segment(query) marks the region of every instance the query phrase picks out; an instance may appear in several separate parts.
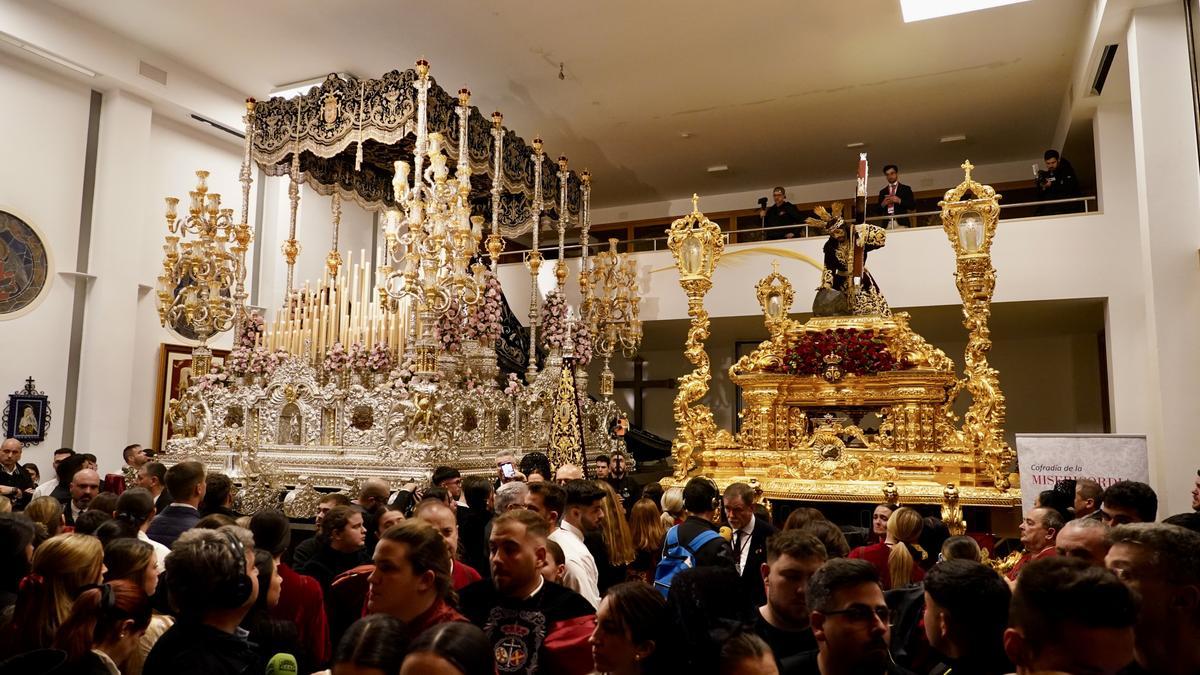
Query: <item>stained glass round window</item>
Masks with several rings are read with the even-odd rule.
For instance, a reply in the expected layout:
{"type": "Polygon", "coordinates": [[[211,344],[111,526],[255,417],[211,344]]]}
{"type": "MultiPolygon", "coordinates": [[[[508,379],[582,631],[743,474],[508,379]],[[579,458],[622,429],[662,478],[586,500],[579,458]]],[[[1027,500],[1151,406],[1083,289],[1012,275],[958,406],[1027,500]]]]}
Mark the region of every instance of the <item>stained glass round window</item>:
{"type": "Polygon", "coordinates": [[[31,308],[49,287],[50,269],[50,257],[45,245],[38,233],[26,222],[14,214],[0,210],[0,319],[13,318],[31,308]]]}

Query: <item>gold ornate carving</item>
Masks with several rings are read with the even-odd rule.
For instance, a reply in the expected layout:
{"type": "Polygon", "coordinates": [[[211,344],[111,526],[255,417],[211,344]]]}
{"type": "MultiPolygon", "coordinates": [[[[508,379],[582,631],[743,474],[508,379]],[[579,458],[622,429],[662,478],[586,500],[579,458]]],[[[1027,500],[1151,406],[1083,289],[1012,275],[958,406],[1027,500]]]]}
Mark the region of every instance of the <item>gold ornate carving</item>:
{"type": "Polygon", "coordinates": [[[967,525],[959,502],[960,495],[954,483],[947,483],[944,492],[944,499],[941,510],[941,518],[946,525],[951,535],[960,535],[965,534],[967,525]]]}
{"type": "MultiPolygon", "coordinates": [[[[692,317],[684,353],[696,369],[681,379],[676,405],[675,473],[665,485],[681,485],[689,475],[702,474],[724,483],[758,478],[766,497],[845,501],[899,500],[902,490],[906,503],[939,505],[950,528],[964,531],[963,505],[1006,507],[1019,504],[1021,494],[1009,484],[1013,454],[1003,438],[1004,402],[995,370],[988,365],[990,303],[995,284],[989,249],[995,230],[999,197],[990,187],[971,180],[968,162],[964,182],[946,194],[942,219],[957,257],[956,283],[963,300],[964,324],[969,334],[963,379],[957,378],[954,362],[912,330],[908,314],[880,311],[867,315],[815,317],[803,323],[787,317],[791,286],[775,269],[760,281],[755,290],[771,337],[730,367],[730,378],[742,391],[741,428],[735,439],[715,429],[709,409],[696,403],[706,394],[710,365],[704,347],[709,325],[702,299],[711,286],[711,265],[721,252],[719,230],[697,211],[673,223],[668,237],[692,317]],[[882,344],[883,355],[868,356],[883,367],[847,365],[847,352],[831,352],[828,344],[862,345],[844,336],[849,331],[870,332],[872,345],[882,344]],[[962,421],[954,412],[954,401],[964,390],[972,396],[971,406],[962,421]]],[[[816,210],[822,227],[841,218],[840,204],[816,210]]],[[[875,246],[885,234],[863,229],[860,234],[875,246]]]]}

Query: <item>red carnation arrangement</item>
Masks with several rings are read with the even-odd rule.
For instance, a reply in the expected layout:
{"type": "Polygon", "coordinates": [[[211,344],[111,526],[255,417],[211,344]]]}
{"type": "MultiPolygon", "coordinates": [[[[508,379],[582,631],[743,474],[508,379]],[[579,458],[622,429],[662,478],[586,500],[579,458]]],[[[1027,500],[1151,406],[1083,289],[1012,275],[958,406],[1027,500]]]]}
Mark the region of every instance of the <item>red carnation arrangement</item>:
{"type": "Polygon", "coordinates": [[[896,360],[888,351],[885,341],[871,329],[863,330],[838,328],[821,332],[809,332],[788,348],[781,365],[775,371],[795,375],[823,375],[827,367],[826,357],[833,356],[841,360],[836,363],[842,372],[860,375],[867,375],[912,367],[896,360]]]}

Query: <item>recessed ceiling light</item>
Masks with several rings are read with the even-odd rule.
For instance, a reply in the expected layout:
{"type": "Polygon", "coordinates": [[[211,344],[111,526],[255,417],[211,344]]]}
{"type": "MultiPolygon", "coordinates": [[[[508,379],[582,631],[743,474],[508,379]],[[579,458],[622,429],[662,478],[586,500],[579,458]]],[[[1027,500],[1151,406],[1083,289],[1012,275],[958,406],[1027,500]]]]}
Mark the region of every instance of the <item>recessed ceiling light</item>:
{"type": "Polygon", "coordinates": [[[958,14],[965,13],[1025,2],[1030,0],[900,0],[901,8],[904,22],[908,23],[958,14]]]}
{"type": "Polygon", "coordinates": [[[862,142],[852,142],[846,144],[846,148],[851,148],[849,149],[855,148],[864,147],[866,143],[862,142]]]}
{"type": "Polygon", "coordinates": [[[963,141],[967,139],[966,135],[962,134],[952,135],[944,136],[939,139],[941,143],[947,143],[963,141]]]}
{"type": "Polygon", "coordinates": [[[729,165],[721,164],[707,167],[707,172],[712,173],[718,173],[728,171],[729,167],[727,166],[729,165]]]}
{"type": "Polygon", "coordinates": [[[684,131],[680,131],[682,132],[679,132],[679,137],[683,139],[688,139],[692,138],[693,134],[689,132],[684,131]]]}

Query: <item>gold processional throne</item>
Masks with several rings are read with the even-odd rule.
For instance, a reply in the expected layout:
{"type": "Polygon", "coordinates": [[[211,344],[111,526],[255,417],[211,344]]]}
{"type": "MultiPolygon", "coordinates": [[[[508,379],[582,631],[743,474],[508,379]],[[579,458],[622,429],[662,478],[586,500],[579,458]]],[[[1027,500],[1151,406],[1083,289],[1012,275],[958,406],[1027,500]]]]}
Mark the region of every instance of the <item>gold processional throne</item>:
{"type": "MultiPolygon", "coordinates": [[[[874,305],[874,313],[816,316],[803,323],[787,317],[795,294],[789,281],[776,269],[758,283],[756,293],[771,337],[730,369],[731,380],[743,390],[742,429],[736,436],[715,427],[710,409],[698,403],[707,391],[710,371],[703,343],[709,332],[703,297],[711,286],[711,274],[723,250],[723,234],[695,205],[692,213],[672,223],[668,241],[676,259],[692,319],[685,352],[696,370],[681,378],[676,403],[675,474],[663,483],[681,486],[690,476],[705,475],[723,485],[740,480],[758,486],[764,498],[841,502],[941,504],[943,517],[953,534],[966,530],[961,506],[1012,507],[1021,503],[1012,450],[1003,436],[1005,406],[996,371],[988,365],[990,304],[996,278],[989,251],[998,220],[1000,196],[991,187],[973,181],[966,161],[964,181],[946,193],[941,205],[943,226],[956,252],[956,282],[963,300],[964,325],[969,333],[963,378],[957,377],[953,362],[911,329],[907,313],[887,311],[885,303],[874,305]],[[961,420],[953,408],[960,393],[970,396],[970,406],[961,420]]],[[[872,235],[864,224],[844,229],[840,220],[827,226],[857,235],[842,238],[847,248],[872,235]]]]}

